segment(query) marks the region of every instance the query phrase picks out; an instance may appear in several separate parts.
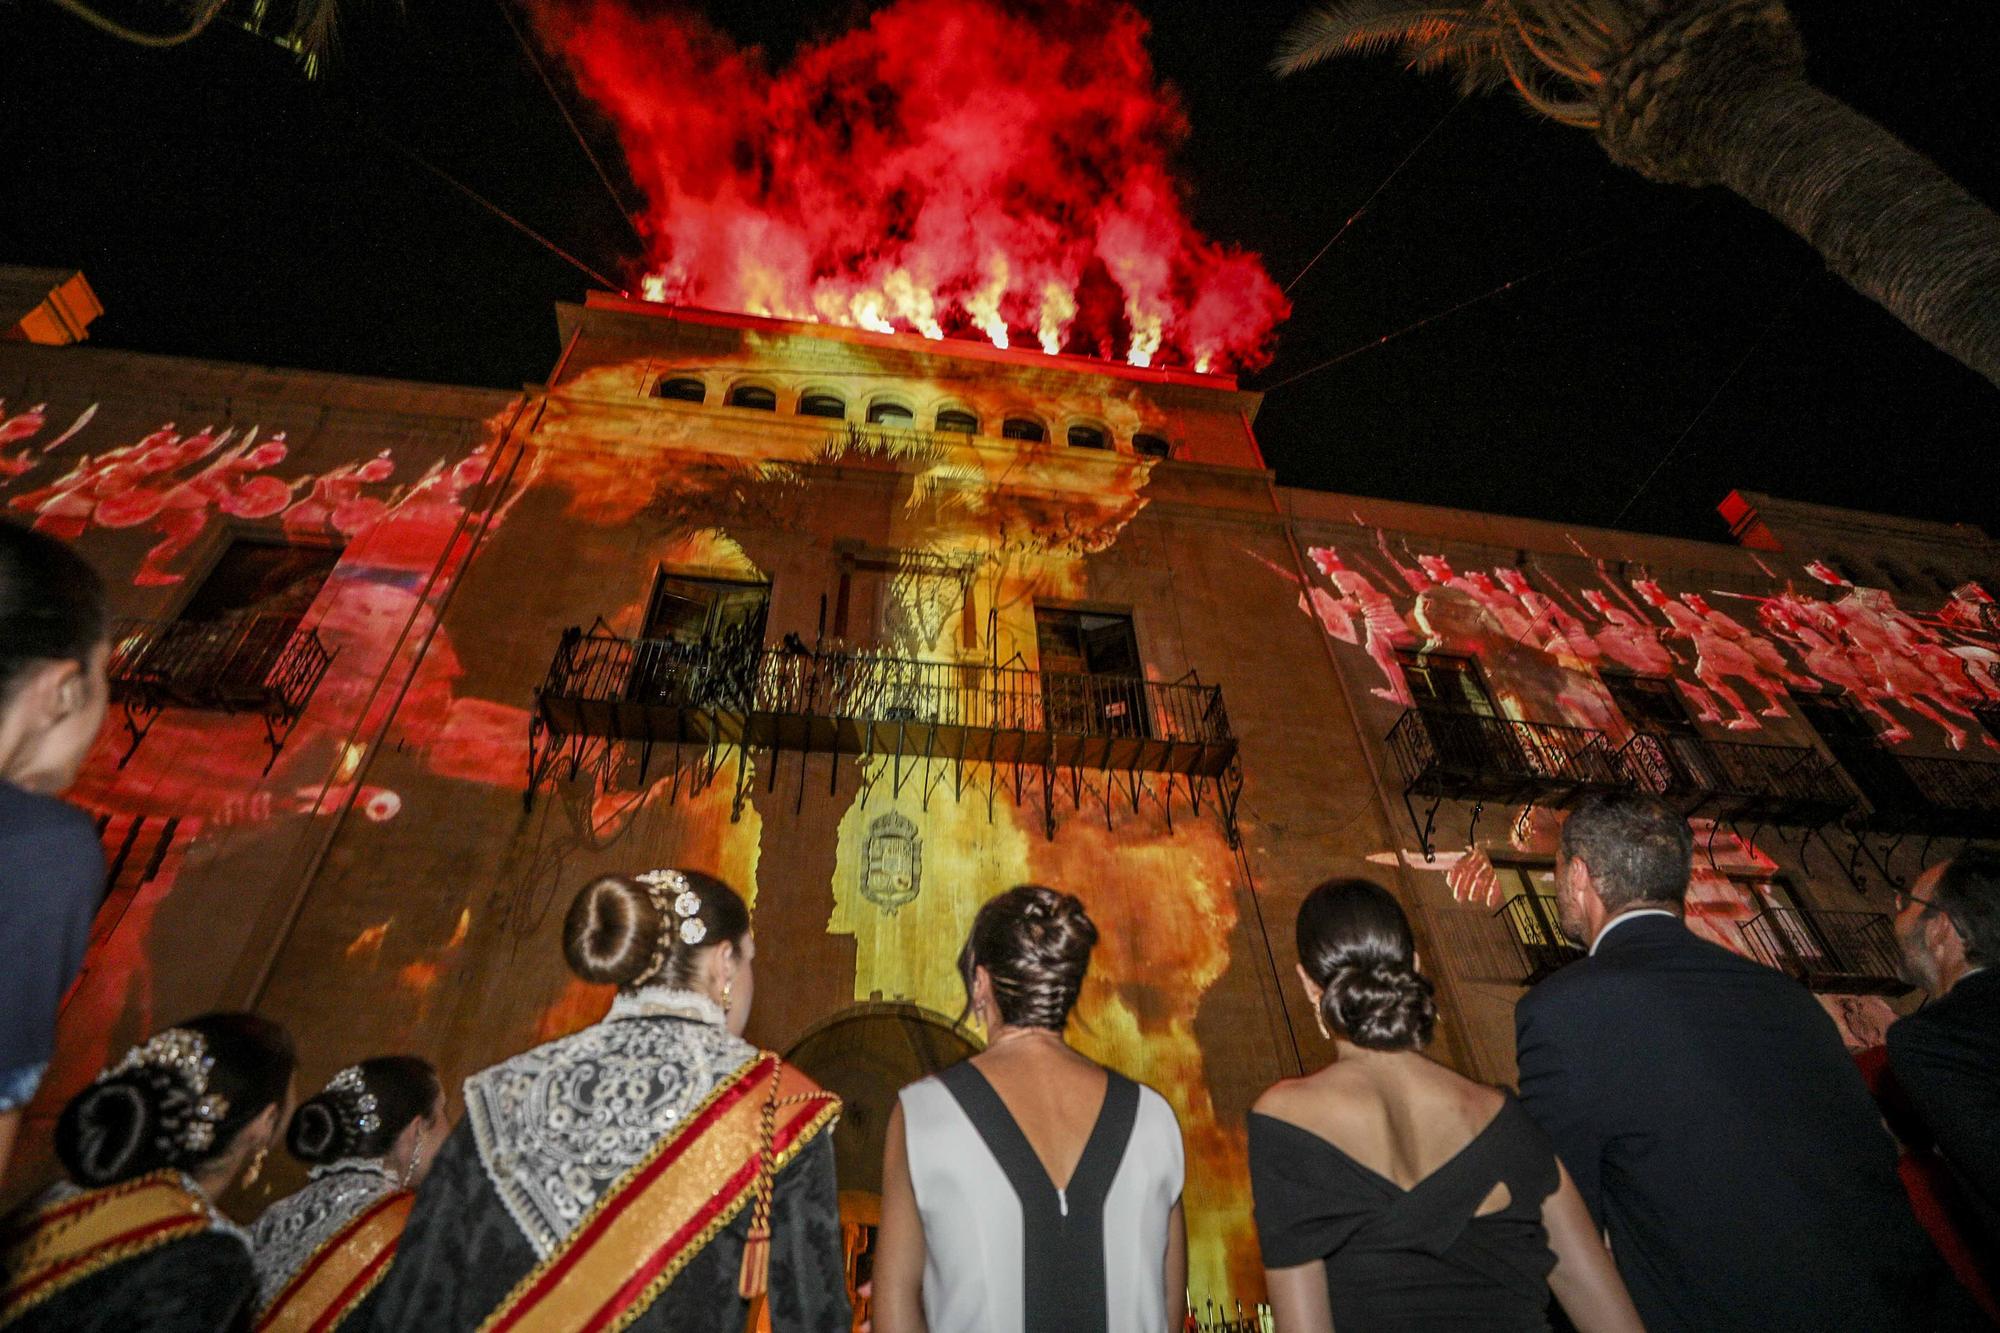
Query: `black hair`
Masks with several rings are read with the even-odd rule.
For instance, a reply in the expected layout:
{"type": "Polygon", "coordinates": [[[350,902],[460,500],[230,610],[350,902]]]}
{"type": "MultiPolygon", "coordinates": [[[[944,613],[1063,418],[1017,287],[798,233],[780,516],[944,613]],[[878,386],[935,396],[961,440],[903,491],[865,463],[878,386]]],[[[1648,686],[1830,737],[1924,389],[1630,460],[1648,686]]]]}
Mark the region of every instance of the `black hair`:
{"type": "Polygon", "coordinates": [[[1098,932],[1078,897],[1042,886],[1021,885],[995,896],[979,909],[958,960],[969,1011],[976,967],[987,969],[1002,1021],[1009,1026],[1062,1031],[1078,998],[1098,932]]]}
{"type": "Polygon", "coordinates": [[[1607,911],[1614,913],[1644,903],[1682,909],[1692,869],[1693,836],[1687,818],[1655,795],[1622,793],[1595,794],[1584,798],[1568,815],[1561,830],[1560,847],[1562,857],[1579,859],[1589,867],[1595,888],[1607,911]]]}
{"type": "Polygon", "coordinates": [[[442,1084],[432,1064],[415,1056],[385,1056],[365,1060],[353,1067],[359,1073],[358,1086],[331,1084],[295,1109],[286,1131],[286,1146],[293,1156],[309,1164],[321,1164],[345,1158],[378,1158],[386,1155],[402,1132],[413,1122],[431,1115],[442,1099],[442,1084]]]}
{"type": "Polygon", "coordinates": [[[10,696],[31,666],[38,662],[71,660],[86,664],[93,648],[108,637],[105,589],[99,574],[66,543],[8,520],[0,520],[0,703],[10,696]]]}
{"type": "Polygon", "coordinates": [[[740,946],[751,925],[749,910],[740,895],[723,881],[699,871],[681,870],[687,888],[698,896],[701,905],[693,918],[703,926],[698,942],[688,945],[680,933],[681,920],[672,913],[672,902],[683,890],[676,886],[652,887],[630,876],[605,875],[585,885],[575,896],[564,920],[564,953],[573,971],[585,981],[629,987],[654,983],[684,989],[692,987],[704,952],[726,941],[740,946]]]}
{"type": "Polygon", "coordinates": [[[1947,862],[1930,895],[1935,910],[1944,912],[1963,941],[1968,964],[1985,966],[2000,958],[2000,850],[1970,846],[1947,862]]]}
{"type": "Polygon", "coordinates": [[[1321,990],[1320,1014],[1329,1030],[1368,1050],[1406,1050],[1420,1048],[1430,1042],[1438,1016],[1431,982],[1416,971],[1414,939],[1405,913],[1390,892],[1367,879],[1331,879],[1314,888],[1301,905],[1296,922],[1296,947],[1306,973],[1321,990]]]}
{"type": "Polygon", "coordinates": [[[226,1154],[240,1133],[268,1108],[284,1103],[296,1064],[292,1039],[281,1025],[252,1013],[225,1012],[202,1015],[174,1026],[199,1036],[209,1060],[204,1089],[227,1103],[205,1147],[192,1146],[188,1130],[200,1119],[195,1091],[186,1074],[166,1064],[143,1061],[121,1072],[108,1072],[68,1101],[57,1122],[53,1146],[71,1181],[86,1188],[106,1186],[169,1167],[190,1171],[226,1154]]]}

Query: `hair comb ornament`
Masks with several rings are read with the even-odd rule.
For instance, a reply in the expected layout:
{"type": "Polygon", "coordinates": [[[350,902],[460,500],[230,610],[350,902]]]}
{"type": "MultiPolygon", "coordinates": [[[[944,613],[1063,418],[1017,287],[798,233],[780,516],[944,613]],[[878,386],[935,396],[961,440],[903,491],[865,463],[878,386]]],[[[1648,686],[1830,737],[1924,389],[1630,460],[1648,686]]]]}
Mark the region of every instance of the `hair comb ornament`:
{"type": "Polygon", "coordinates": [[[350,1066],[338,1072],[328,1083],[326,1091],[337,1095],[342,1118],[359,1138],[369,1136],[380,1130],[379,1103],[376,1097],[367,1087],[359,1066],[350,1066]]]}
{"type": "Polygon", "coordinates": [[[158,1069],[179,1082],[189,1111],[179,1125],[168,1117],[162,1146],[179,1148],[190,1153],[205,1153],[213,1144],[217,1126],[228,1115],[229,1101],[223,1094],[208,1092],[207,1083],[215,1061],[207,1052],[205,1040],[197,1031],[170,1027],[129,1050],[118,1062],[98,1075],[96,1082],[144,1068],[158,1069]]]}

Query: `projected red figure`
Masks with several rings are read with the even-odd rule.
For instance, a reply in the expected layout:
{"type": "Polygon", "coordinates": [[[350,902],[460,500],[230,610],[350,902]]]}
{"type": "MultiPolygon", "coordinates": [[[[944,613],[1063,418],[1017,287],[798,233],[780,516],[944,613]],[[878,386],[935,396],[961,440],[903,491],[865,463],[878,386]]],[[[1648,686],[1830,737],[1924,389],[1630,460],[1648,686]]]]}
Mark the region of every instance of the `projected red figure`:
{"type": "Polygon", "coordinates": [[[1313,604],[1326,631],[1350,643],[1360,641],[1386,681],[1371,691],[1376,696],[1408,708],[1413,703],[1404,674],[1396,658],[1396,649],[1416,646],[1416,640],[1392,600],[1363,575],[1346,567],[1337,553],[1329,548],[1313,548],[1308,555],[1342,596],[1336,601],[1315,596],[1313,604]],[[1359,641],[1355,633],[1353,616],[1358,616],[1362,627],[1359,641]]]}
{"type": "Polygon", "coordinates": [[[617,128],[632,177],[648,201],[638,220],[650,248],[642,293],[654,300],[929,336],[980,336],[997,344],[1219,371],[1261,365],[1288,305],[1256,257],[1211,242],[1191,225],[1171,162],[1188,129],[1176,97],[1158,82],[1145,47],[1146,23],[1129,4],[1096,0],[1053,6],[1015,6],[992,0],[899,0],[875,11],[863,27],[798,51],[789,64],[775,69],[682,8],[641,7],[622,0],[547,0],[535,7],[539,31],[617,128]]]}
{"type": "Polygon", "coordinates": [[[1741,681],[1763,697],[1762,717],[1781,718],[1787,715],[1780,698],[1783,687],[1766,675],[1760,663],[1736,640],[1721,633],[1702,612],[1684,601],[1673,600],[1653,580],[1641,579],[1632,581],[1632,590],[1667,619],[1670,633],[1682,637],[1696,654],[1694,673],[1707,690],[1738,714],[1724,723],[1731,730],[1757,730],[1760,726],[1737,691],[1727,683],[1731,678],[1741,681]]]}

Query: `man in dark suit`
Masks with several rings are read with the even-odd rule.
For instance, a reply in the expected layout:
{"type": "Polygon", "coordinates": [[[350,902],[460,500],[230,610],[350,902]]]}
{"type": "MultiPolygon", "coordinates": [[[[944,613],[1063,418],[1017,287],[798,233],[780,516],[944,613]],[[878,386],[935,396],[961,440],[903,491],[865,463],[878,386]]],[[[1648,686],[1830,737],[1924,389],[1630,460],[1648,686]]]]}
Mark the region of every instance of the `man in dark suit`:
{"type": "Polygon", "coordinates": [[[1896,1149],[1831,1019],[1807,990],[1783,974],[1693,936],[1680,919],[1691,870],[1692,836],[1686,820],[1654,797],[1623,795],[1587,798],[1566,820],[1557,867],[1557,905],[1563,928],[1591,952],[1538,984],[1516,1007],[1521,1100],[1547,1132],[1601,1227],[1646,1327],[1654,1333],[1742,1330],[1920,1330],[1942,1326],[1936,1306],[1955,1285],[1914,1218],[1896,1174],[1896,1149]]]}
{"type": "Polygon", "coordinates": [[[2000,853],[1975,847],[1922,874],[1908,891],[1899,893],[1895,926],[1904,978],[1930,995],[1928,1006],[1890,1026],[1886,1038],[1892,1073],[1954,1174],[1984,1236],[1966,1238],[1986,1255],[1989,1275],[2000,1269],[1992,1257],[2000,1252],[2000,975],[1989,968],[2000,955],[2000,853]]]}

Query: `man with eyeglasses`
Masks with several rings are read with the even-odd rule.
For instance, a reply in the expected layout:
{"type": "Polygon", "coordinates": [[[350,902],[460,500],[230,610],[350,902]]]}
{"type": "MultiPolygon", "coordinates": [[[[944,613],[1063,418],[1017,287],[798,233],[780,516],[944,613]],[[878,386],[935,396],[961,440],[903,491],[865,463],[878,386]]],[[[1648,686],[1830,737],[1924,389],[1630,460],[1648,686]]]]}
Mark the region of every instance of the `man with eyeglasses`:
{"type": "Polygon", "coordinates": [[[1993,1260],[2000,1247],[2000,973],[1988,968],[2000,953],[2000,852],[1971,847],[1949,861],[1926,870],[1908,890],[1897,892],[1894,925],[1903,979],[1929,993],[1928,1005],[1889,1027],[1886,1041],[1891,1070],[1959,1181],[1985,1233],[1983,1246],[1989,1278],[2000,1265],[1993,1260]]]}

